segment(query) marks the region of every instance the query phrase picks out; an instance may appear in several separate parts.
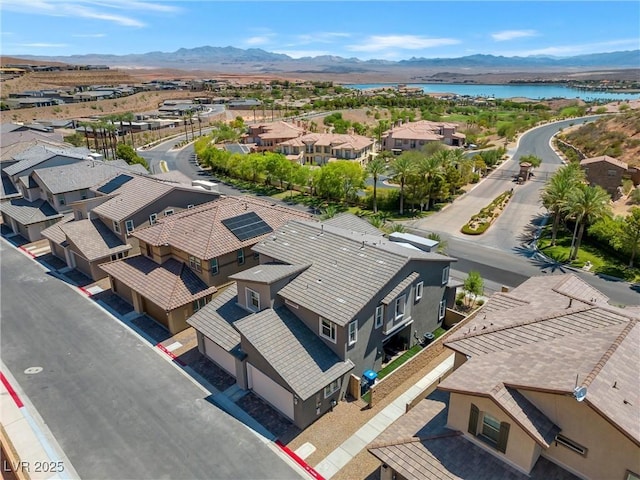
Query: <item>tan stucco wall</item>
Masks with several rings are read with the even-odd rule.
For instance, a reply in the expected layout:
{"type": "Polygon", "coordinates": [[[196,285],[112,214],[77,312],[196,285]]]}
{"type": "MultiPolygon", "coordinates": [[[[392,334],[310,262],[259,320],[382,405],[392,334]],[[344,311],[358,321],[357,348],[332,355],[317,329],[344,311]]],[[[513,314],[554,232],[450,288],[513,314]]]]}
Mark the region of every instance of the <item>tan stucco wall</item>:
{"type": "Polygon", "coordinates": [[[556,395],[540,392],[520,391],[552,421],[562,429],[560,434],[589,449],[585,457],[561,445],[553,445],[543,453],[555,463],[563,465],[583,476],[595,479],[624,479],[626,469],[640,474],[640,447],[623,434],[595,411],[586,401],[578,402],[571,396],[556,395]]]}
{"type": "Polygon", "coordinates": [[[497,405],[490,399],[482,397],[463,395],[451,392],[448,415],[448,427],[463,432],[467,438],[504,461],[514,466],[525,473],[529,473],[537,460],[540,451],[536,442],[511,418],[497,405]],[[471,403],[475,404],[480,410],[479,425],[482,421],[482,413],[486,412],[493,417],[502,422],[506,422],[510,424],[509,436],[507,444],[506,453],[502,453],[468,433],[468,427],[471,403]]]}
{"type": "Polygon", "coordinates": [[[263,284],[251,283],[244,281],[237,281],[238,303],[247,309],[247,297],[246,290],[247,288],[259,294],[260,305],[260,309],[269,308],[271,304],[269,296],[270,292],[269,285],[263,284]]]}

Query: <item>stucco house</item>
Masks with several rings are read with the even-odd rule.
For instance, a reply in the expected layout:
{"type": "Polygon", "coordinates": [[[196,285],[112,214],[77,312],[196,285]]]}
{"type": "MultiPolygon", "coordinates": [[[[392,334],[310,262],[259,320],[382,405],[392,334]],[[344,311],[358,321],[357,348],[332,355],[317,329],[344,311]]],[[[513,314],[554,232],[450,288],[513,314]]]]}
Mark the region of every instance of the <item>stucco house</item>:
{"type": "Polygon", "coordinates": [[[247,144],[252,144],[253,151],[274,151],[277,145],[283,142],[297,138],[305,134],[305,129],[297,125],[282,121],[277,122],[248,126],[247,133],[242,136],[242,143],[247,144]]]}
{"type": "Polygon", "coordinates": [[[411,245],[389,241],[365,221],[351,215],[350,229],[343,228],[344,221],[340,217],[324,222],[290,221],[256,244],[253,249],[259,256],[260,264],[229,277],[236,282],[186,321],[197,330],[199,350],[235,377],[241,388],[252,390],[302,429],[306,427],[344,398],[350,381],[357,382],[365,370],[380,370],[387,348],[406,348],[427,332],[431,332],[441,324],[445,311],[451,258],[434,253],[424,252],[411,245]]]}
{"type": "Polygon", "coordinates": [[[381,479],[402,478],[586,478],[630,480],[640,478],[640,378],[637,373],[640,362],[640,316],[638,309],[613,307],[607,303],[608,298],[573,274],[531,278],[509,293],[496,293],[472,320],[444,343],[455,352],[455,370],[437,386],[441,397],[420,404],[368,449],[383,462],[381,479]]]}
{"type": "Polygon", "coordinates": [[[627,163],[609,156],[601,156],[583,159],[580,164],[585,173],[586,178],[589,184],[601,186],[604,189],[611,195],[613,199],[617,199],[619,195],[619,187],[622,187],[622,179],[629,176],[629,168],[627,163]]]}
{"type": "Polygon", "coordinates": [[[99,183],[88,189],[86,197],[71,203],[72,212],[63,221],[44,230],[42,236],[48,239],[52,254],[64,260],[69,268],[75,268],[94,280],[106,277],[107,273],[102,268],[102,264],[136,254],[140,251],[137,239],[132,236],[135,229],[154,223],[161,218],[218,198],[219,194],[187,184],[171,181],[170,177],[143,175],[125,170],[99,183]]]}
{"type": "Polygon", "coordinates": [[[257,256],[251,251],[251,247],[291,219],[310,219],[312,215],[252,197],[225,197],[168,216],[158,217],[152,225],[131,232],[131,238],[137,241],[141,256],[102,265],[102,269],[109,275],[113,290],[134,306],[137,312],[145,313],[175,333],[187,328],[186,319],[206,304],[219,287],[227,285],[232,275],[258,264],[257,256]],[[192,286],[192,298],[181,294],[179,302],[170,299],[173,286],[178,280],[178,272],[184,277],[187,273],[192,286]],[[158,287],[165,289],[162,299],[155,292],[158,287]],[[148,272],[153,272],[157,279],[151,283],[148,272]]]}
{"type": "Polygon", "coordinates": [[[301,164],[324,165],[331,161],[340,160],[346,160],[355,161],[364,166],[369,161],[374,150],[374,143],[372,139],[361,135],[351,134],[319,133],[309,133],[294,139],[279,143],[276,148],[276,152],[284,154],[288,159],[301,164]]]}
{"type": "Polygon", "coordinates": [[[382,141],[382,150],[390,151],[398,155],[405,151],[420,150],[427,144],[431,142],[439,142],[447,145],[460,147],[464,145],[466,138],[464,134],[457,132],[458,125],[453,123],[441,122],[435,122],[424,120],[414,122],[401,123],[402,121],[383,134],[382,141]]]}

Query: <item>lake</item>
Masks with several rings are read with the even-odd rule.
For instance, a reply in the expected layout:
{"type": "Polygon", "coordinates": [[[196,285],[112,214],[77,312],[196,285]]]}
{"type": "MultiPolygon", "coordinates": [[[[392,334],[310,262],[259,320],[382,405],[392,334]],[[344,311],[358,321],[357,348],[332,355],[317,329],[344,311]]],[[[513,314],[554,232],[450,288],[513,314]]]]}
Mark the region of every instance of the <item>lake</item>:
{"type": "MultiPolygon", "coordinates": [[[[414,83],[405,85],[422,89],[426,93],[451,93],[464,96],[479,97],[509,98],[520,97],[535,99],[568,98],[566,99],[579,98],[586,101],[605,100],[631,100],[640,99],[640,93],[619,93],[588,91],[581,90],[561,85],[521,84],[498,85],[480,84],[436,84],[414,83]]],[[[382,84],[348,84],[343,86],[361,90],[366,89],[397,86],[397,83],[386,83],[382,84]]]]}

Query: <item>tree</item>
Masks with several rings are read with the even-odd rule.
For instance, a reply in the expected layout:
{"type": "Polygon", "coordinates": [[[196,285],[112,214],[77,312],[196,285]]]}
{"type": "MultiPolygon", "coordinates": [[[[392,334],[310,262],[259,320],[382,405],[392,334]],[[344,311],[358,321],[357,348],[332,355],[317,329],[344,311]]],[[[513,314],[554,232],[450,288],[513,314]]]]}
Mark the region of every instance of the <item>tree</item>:
{"type": "Polygon", "coordinates": [[[549,180],[542,191],[541,198],[543,205],[551,214],[553,218],[551,244],[555,246],[559,224],[568,201],[571,194],[581,183],[584,179],[584,171],[580,168],[579,164],[573,163],[559,169],[549,180]]]}
{"type": "Polygon", "coordinates": [[[377,213],[377,182],[380,175],[384,174],[387,168],[386,163],[383,159],[378,156],[369,162],[366,168],[366,172],[372,177],[373,181],[373,210],[374,214],[377,213]]]}
{"type": "Polygon", "coordinates": [[[432,232],[427,235],[428,240],[429,239],[438,242],[438,244],[436,248],[437,253],[444,254],[446,254],[448,248],[448,244],[447,240],[443,240],[440,235],[434,232],[432,232]]]}
{"type": "Polygon", "coordinates": [[[390,167],[394,181],[400,182],[400,203],[399,212],[401,216],[404,212],[404,191],[406,182],[408,177],[415,169],[415,164],[409,152],[401,155],[391,162],[390,167]]]}
{"type": "Polygon", "coordinates": [[[564,209],[572,219],[576,222],[573,235],[570,253],[570,260],[575,260],[577,257],[585,227],[594,222],[600,219],[611,215],[610,198],[608,193],[601,186],[588,186],[582,183],[579,187],[570,192],[569,197],[564,207],[564,209]]]}
{"type": "Polygon", "coordinates": [[[530,163],[534,168],[538,168],[541,164],[542,160],[541,158],[534,155],[525,155],[520,158],[520,163],[527,162],[525,163],[530,163]]]}
{"type": "Polygon", "coordinates": [[[381,145],[382,141],[382,136],[389,128],[389,122],[386,120],[379,120],[377,125],[373,128],[373,132],[375,135],[378,141],[378,145],[381,145]]]}
{"type": "Polygon", "coordinates": [[[148,165],[145,159],[137,154],[135,150],[130,146],[123,143],[119,143],[116,148],[116,157],[125,160],[129,164],[140,164],[144,166],[148,171],[148,165]]]}
{"type": "Polygon", "coordinates": [[[621,236],[613,240],[620,246],[630,251],[630,257],[629,266],[631,269],[634,265],[635,256],[640,248],[640,207],[632,207],[628,216],[624,218],[620,232],[621,236]]]}
{"type": "Polygon", "coordinates": [[[468,275],[463,284],[463,289],[466,294],[467,299],[470,294],[472,299],[467,306],[471,307],[475,304],[477,297],[484,293],[484,282],[479,272],[475,271],[469,271],[468,275]]]}

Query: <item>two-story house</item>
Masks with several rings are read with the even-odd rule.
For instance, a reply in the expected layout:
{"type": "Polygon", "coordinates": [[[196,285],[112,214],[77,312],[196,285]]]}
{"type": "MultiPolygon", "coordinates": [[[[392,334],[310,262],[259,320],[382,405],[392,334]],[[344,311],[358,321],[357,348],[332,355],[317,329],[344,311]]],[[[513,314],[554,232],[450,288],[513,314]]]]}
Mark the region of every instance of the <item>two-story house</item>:
{"type": "Polygon", "coordinates": [[[219,197],[218,193],[195,187],[189,184],[179,183],[154,176],[137,174],[128,170],[112,176],[88,189],[86,199],[81,199],[69,204],[73,211],[66,220],[43,231],[42,235],[49,240],[52,254],[66,261],[68,267],[77,269],[94,280],[106,277],[105,271],[101,268],[103,263],[139,253],[138,240],[132,236],[135,229],[155,223],[161,218],[213,200],[219,197]]]}
{"type": "Polygon", "coordinates": [[[584,172],[587,180],[590,185],[596,185],[600,186],[610,194],[613,199],[617,199],[620,195],[620,189],[622,185],[622,179],[630,177],[629,167],[627,163],[609,156],[605,155],[597,157],[587,158],[580,161],[580,165],[584,172]]]}
{"type": "Polygon", "coordinates": [[[411,245],[390,241],[380,235],[364,232],[356,222],[348,229],[336,226],[339,219],[322,223],[290,221],[256,244],[253,249],[260,257],[260,264],[230,277],[235,283],[187,321],[197,330],[199,350],[235,377],[242,388],[250,389],[271,404],[299,427],[304,429],[344,397],[348,386],[350,372],[359,377],[368,369],[379,370],[384,359],[386,344],[396,344],[406,348],[427,332],[431,332],[441,324],[446,308],[446,294],[451,258],[422,251],[411,245]]]}
{"type": "Polygon", "coordinates": [[[305,134],[304,128],[284,121],[279,121],[271,123],[249,126],[246,134],[242,138],[242,144],[253,144],[253,150],[260,152],[265,151],[274,151],[277,145],[283,142],[297,138],[305,134]]]}
{"type": "Polygon", "coordinates": [[[453,123],[439,122],[435,122],[424,120],[405,123],[401,122],[386,132],[382,139],[382,149],[400,155],[403,151],[420,150],[428,143],[433,142],[440,142],[452,146],[463,146],[466,138],[464,134],[457,132],[458,125],[453,123]]]}
{"type": "Polygon", "coordinates": [[[137,311],[146,313],[174,333],[187,328],[186,319],[206,304],[218,287],[225,286],[233,274],[258,264],[258,257],[250,250],[254,244],[266,238],[290,219],[310,219],[311,215],[300,211],[277,205],[271,202],[251,197],[225,197],[172,215],[156,218],[152,225],[133,231],[131,235],[138,243],[141,256],[102,265],[102,269],[109,274],[113,291],[132,304],[137,311]],[[188,275],[192,284],[190,297],[181,293],[180,299],[174,300],[172,286],[181,281],[177,277],[179,271],[181,276],[188,275]],[[157,281],[150,282],[150,275],[157,275],[157,281]],[[158,288],[164,293],[160,296],[156,294],[158,288]],[[201,297],[200,292],[209,292],[201,297]]]}
{"type": "Polygon", "coordinates": [[[501,478],[566,479],[585,478],[630,480],[640,478],[640,378],[637,371],[640,360],[640,307],[617,308],[607,304],[608,298],[573,274],[531,278],[509,293],[496,293],[477,315],[444,342],[455,352],[455,370],[437,386],[447,397],[440,408],[433,410],[434,401],[424,401],[388,429],[388,434],[369,450],[383,462],[382,478],[501,478]]]}
{"type": "Polygon", "coordinates": [[[325,133],[311,133],[277,144],[276,151],[283,154],[288,158],[301,164],[324,165],[331,161],[340,160],[348,160],[357,162],[364,166],[369,161],[374,149],[374,143],[372,139],[361,135],[357,135],[325,133]]]}

